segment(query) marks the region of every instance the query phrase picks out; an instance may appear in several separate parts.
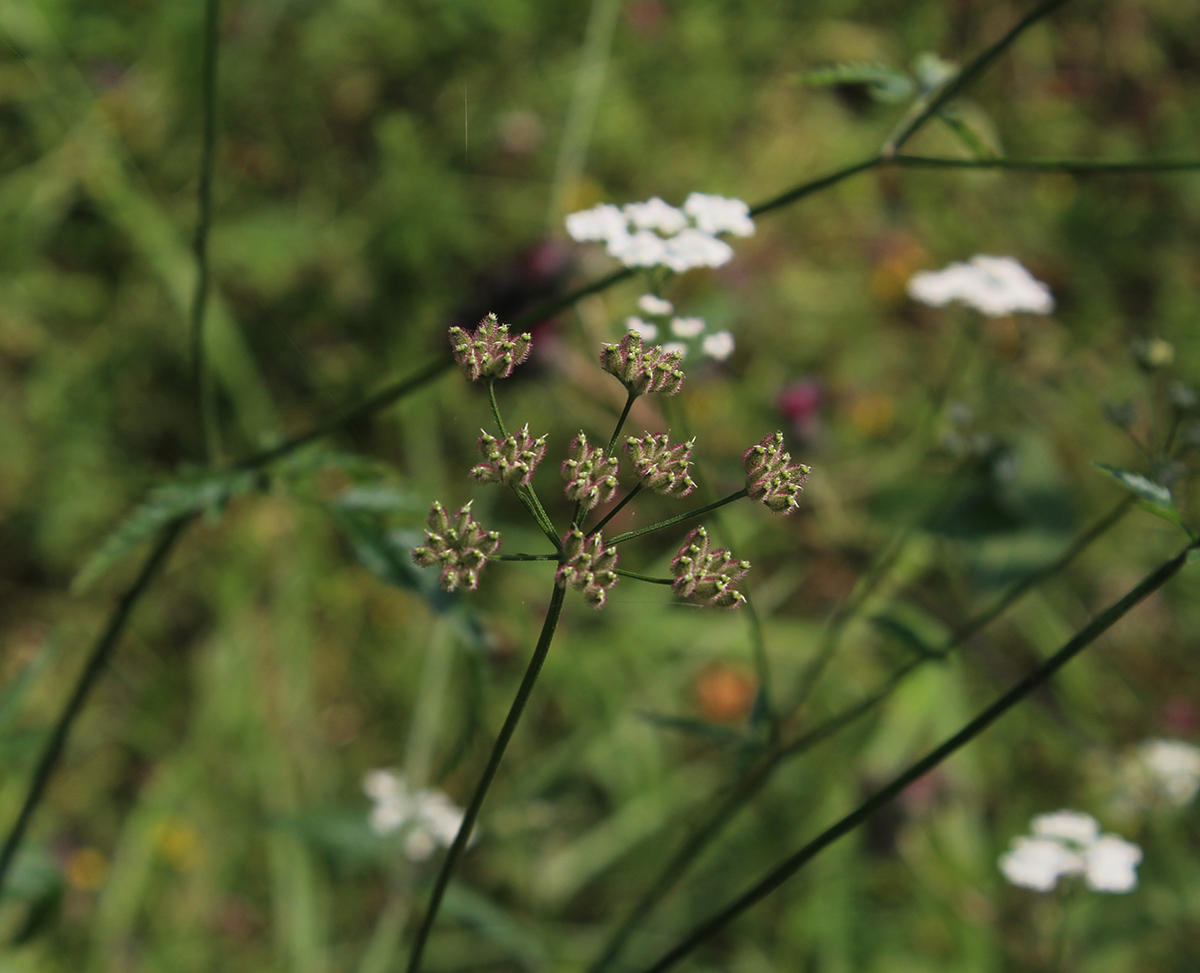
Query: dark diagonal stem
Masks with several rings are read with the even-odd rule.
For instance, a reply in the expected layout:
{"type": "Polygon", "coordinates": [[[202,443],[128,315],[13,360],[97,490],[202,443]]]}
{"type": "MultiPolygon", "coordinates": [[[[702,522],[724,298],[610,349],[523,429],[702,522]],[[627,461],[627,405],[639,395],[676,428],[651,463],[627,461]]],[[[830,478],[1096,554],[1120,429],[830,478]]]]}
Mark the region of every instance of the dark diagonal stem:
{"type": "Polygon", "coordinates": [[[822,851],[856,828],[874,812],[889,802],[907,787],[981,734],[996,721],[1047,681],[1149,595],[1160,588],[1186,565],[1189,553],[1197,546],[1194,542],[1147,576],[1127,594],[1104,611],[1041,665],[983,710],[960,730],[896,777],[887,785],[774,868],[755,885],[699,925],[675,947],[643,972],[662,973],[736,918],[782,885],[822,851]]]}
{"type": "Polygon", "coordinates": [[[420,968],[424,950],[454,868],[468,842],[483,803],[537,680],[550,647],[560,616],[566,588],[555,583],[539,639],[512,704],[494,744],[486,766],[467,807],[460,828],[443,861],[432,891],[428,907],[415,937],[407,969],[408,973],[416,973],[420,968]]]}
{"type": "Polygon", "coordinates": [[[748,490],[744,488],[728,496],[719,500],[660,522],[650,526],[618,535],[608,542],[609,547],[637,537],[666,528],[674,525],[703,515],[749,495],[748,490]]]}
{"type": "MultiPolygon", "coordinates": [[[[701,854],[743,807],[755,798],[765,784],[784,762],[803,754],[865,716],[889,697],[912,673],[931,660],[921,656],[891,673],[873,692],[764,756],[759,763],[750,768],[706,819],[683,843],[611,936],[601,956],[590,967],[591,973],[601,973],[623,949],[628,941],[701,854]]],[[[1133,505],[1133,498],[1126,498],[1072,542],[1056,560],[1016,582],[991,605],[959,627],[938,652],[935,658],[945,658],[977,634],[1037,585],[1059,572],[1086,548],[1120,521],[1133,505]]],[[[839,631],[878,582],[897,549],[893,546],[855,593],[830,621],[827,632],[839,631]]],[[[813,681],[802,677],[800,686],[810,688],[813,681]]],[[[794,712],[797,701],[788,709],[794,712]]]]}
{"type": "Polygon", "coordinates": [[[1023,17],[1004,35],[978,55],[954,76],[898,134],[890,140],[883,153],[884,157],[891,157],[922,127],[947,104],[965,90],[995,59],[1012,45],[1026,30],[1064,5],[1069,0],[1044,0],[1023,17]]]}
{"type": "Polygon", "coordinates": [[[592,536],[601,531],[604,526],[641,492],[643,485],[640,481],[628,492],[624,498],[620,501],[592,528],[588,531],[587,536],[592,536]]]}
{"type": "Polygon", "coordinates": [[[160,570],[191,518],[185,517],[171,522],[164,528],[136,578],[119,600],[102,633],[94,645],[35,767],[21,810],[0,851],[0,891],[2,891],[11,866],[33,815],[40,804],[52,776],[57,768],[74,723],[99,678],[103,674],[135,606],[160,570]]]}

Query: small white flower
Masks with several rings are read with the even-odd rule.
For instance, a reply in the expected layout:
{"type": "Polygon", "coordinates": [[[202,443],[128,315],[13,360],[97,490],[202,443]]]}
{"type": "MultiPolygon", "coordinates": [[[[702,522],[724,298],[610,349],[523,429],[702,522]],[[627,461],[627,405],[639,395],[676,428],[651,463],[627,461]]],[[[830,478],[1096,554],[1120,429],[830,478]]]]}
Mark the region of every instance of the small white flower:
{"type": "Polygon", "coordinates": [[[610,204],[600,204],[595,207],[568,215],[565,221],[568,234],[576,241],[581,242],[609,241],[614,238],[628,234],[628,219],[619,208],[610,204]]]}
{"type": "Polygon", "coordinates": [[[706,325],[704,319],[697,317],[674,317],[670,323],[671,333],[676,337],[685,339],[697,337],[705,331],[706,325]]]}
{"type": "Polygon", "coordinates": [[[610,237],[607,243],[607,252],[618,259],[627,267],[652,267],[666,263],[668,257],[667,242],[650,230],[639,230],[634,233],[610,237]]]}
{"type": "Polygon", "coordinates": [[[657,326],[652,323],[647,322],[636,316],[629,316],[626,320],[626,329],[638,334],[647,342],[651,342],[657,337],[658,331],[657,326]]]}
{"type": "Polygon", "coordinates": [[[1138,747],[1139,756],[1169,800],[1178,805],[1189,804],[1200,790],[1200,748],[1178,740],[1153,739],[1144,742],[1138,747]]]}
{"type": "Polygon", "coordinates": [[[654,197],[647,201],[628,204],[623,208],[625,214],[636,228],[657,230],[665,234],[674,234],[685,228],[688,224],[687,218],[681,210],[668,204],[658,197],[654,197]]]}
{"type": "Polygon", "coordinates": [[[1011,883],[1018,886],[1044,892],[1052,891],[1061,876],[1082,873],[1085,867],[1085,861],[1082,855],[1067,849],[1061,842],[1051,839],[1019,837],[1013,840],[1012,849],[1001,857],[999,864],[1002,872],[1011,883]]]}
{"type": "Polygon", "coordinates": [[[463,822],[464,814],[443,792],[429,789],[412,792],[403,776],[388,770],[372,770],[363,777],[363,791],[375,802],[369,816],[370,827],[380,838],[404,828],[404,853],[411,861],[420,862],[427,860],[438,847],[452,844],[463,822]]]}
{"type": "Polygon", "coordinates": [[[693,192],[688,197],[684,204],[684,211],[694,220],[695,224],[701,231],[713,235],[724,232],[728,232],[740,237],[748,237],[755,233],[755,225],[749,214],[749,206],[741,200],[693,192]]]}
{"type": "Polygon", "coordinates": [[[1044,838],[1058,839],[1082,845],[1086,845],[1096,840],[1099,834],[1099,825],[1095,818],[1083,812],[1062,810],[1048,814],[1039,815],[1032,820],[1031,829],[1034,835],[1044,838]]]}
{"type": "Polygon", "coordinates": [[[1113,835],[1104,835],[1096,840],[1086,851],[1085,879],[1089,887],[1096,891],[1121,894],[1132,891],[1137,885],[1136,866],[1142,861],[1143,853],[1138,846],[1113,835]]]}
{"type": "Polygon", "coordinates": [[[704,354],[718,361],[723,361],[729,358],[735,348],[735,342],[731,333],[727,329],[705,336],[701,345],[704,354]]]}
{"type": "Polygon", "coordinates": [[[681,359],[686,358],[689,348],[684,342],[668,342],[661,345],[662,350],[670,355],[679,351],[681,359]]]}
{"type": "Polygon", "coordinates": [[[694,228],[687,228],[665,242],[665,254],[660,262],[679,274],[695,267],[719,267],[733,258],[733,250],[729,245],[702,231],[694,228]]]}
{"type": "Polygon", "coordinates": [[[908,293],[913,299],[931,306],[942,307],[954,301],[959,301],[989,316],[997,317],[1021,311],[1048,315],[1055,308],[1053,297],[1047,285],[1037,280],[1015,258],[977,255],[967,263],[952,263],[941,271],[916,273],[908,282],[908,293]]]}
{"type": "Polygon", "coordinates": [[[1063,876],[1082,875],[1090,888],[1100,892],[1123,893],[1131,891],[1137,885],[1136,866],[1142,859],[1142,850],[1137,846],[1114,835],[1101,835],[1095,818],[1081,812],[1062,810],[1035,817],[1032,823],[1033,837],[1020,836],[1014,839],[1010,849],[999,861],[999,867],[1007,879],[1016,885],[1044,892],[1051,891],[1063,876]]]}
{"type": "Polygon", "coordinates": [[[640,310],[649,315],[662,317],[669,315],[673,312],[674,308],[672,303],[653,294],[644,294],[638,300],[638,306],[640,310]]]}

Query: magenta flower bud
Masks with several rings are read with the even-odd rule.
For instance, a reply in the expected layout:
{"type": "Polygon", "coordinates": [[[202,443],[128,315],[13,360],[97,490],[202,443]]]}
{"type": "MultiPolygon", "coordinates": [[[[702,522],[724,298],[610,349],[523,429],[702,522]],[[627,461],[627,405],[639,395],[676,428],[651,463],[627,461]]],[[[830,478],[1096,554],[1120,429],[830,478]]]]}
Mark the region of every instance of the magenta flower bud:
{"type": "Polygon", "coordinates": [[[790,454],[783,449],[783,433],[777,432],[766,437],[758,444],[747,450],[743,457],[743,466],[747,476],[746,487],[750,496],[760,501],[773,511],[787,514],[799,507],[798,499],[811,468],[802,464],[791,464],[790,454]]]}
{"type": "Polygon", "coordinates": [[[535,439],[529,435],[527,425],[517,433],[499,441],[484,431],[477,445],[486,463],[471,469],[470,477],[480,483],[504,483],[512,485],[528,485],[536,467],[544,457],[546,450],[546,436],[535,439]]]}
{"type": "Polygon", "coordinates": [[[707,533],[703,527],[698,527],[689,534],[670,565],[675,580],[671,586],[678,597],[690,599],[705,605],[733,609],[746,601],[745,597],[733,587],[749,570],[750,562],[734,560],[729,549],[711,550],[707,533]]]}
{"type": "Polygon", "coordinates": [[[694,440],[672,445],[665,434],[654,436],[648,434],[640,438],[628,437],[625,447],[641,483],[646,487],[660,494],[683,498],[695,489],[695,484],[689,475],[690,460],[694,440]]]}
{"type": "Polygon", "coordinates": [[[617,458],[606,456],[603,448],[590,446],[582,431],[571,443],[568,458],[561,466],[562,477],[568,481],[565,492],[568,499],[576,501],[584,512],[599,504],[611,500],[618,486],[617,473],[619,466],[617,458]]]}
{"type": "Polygon", "coordinates": [[[483,318],[473,334],[454,326],[449,331],[454,359],[463,369],[469,380],[476,381],[482,378],[505,378],[511,375],[516,365],[524,362],[530,353],[531,337],[527,332],[510,338],[508,325],[498,323],[496,315],[492,313],[483,318]]]}
{"type": "Polygon", "coordinates": [[[427,522],[426,545],[414,548],[411,553],[414,563],[421,567],[441,566],[440,587],[451,592],[462,586],[474,591],[478,584],[478,574],[489,558],[496,554],[500,546],[500,534],[496,532],[485,532],[474,520],[470,512],[471,502],[462,507],[452,522],[441,503],[434,501],[427,522]]]}
{"type": "Polygon", "coordinates": [[[600,534],[586,536],[579,528],[574,528],[563,537],[562,562],[556,574],[556,583],[562,586],[569,586],[582,593],[586,601],[598,609],[605,604],[607,593],[618,581],[616,570],[618,554],[614,548],[606,547],[600,534]]]}
{"type": "Polygon", "coordinates": [[[682,357],[682,351],[667,352],[657,346],[645,350],[641,334],[630,331],[616,344],[603,344],[599,362],[603,369],[613,375],[624,384],[628,391],[636,395],[659,392],[670,395],[680,391],[685,375],[679,367],[682,357]]]}

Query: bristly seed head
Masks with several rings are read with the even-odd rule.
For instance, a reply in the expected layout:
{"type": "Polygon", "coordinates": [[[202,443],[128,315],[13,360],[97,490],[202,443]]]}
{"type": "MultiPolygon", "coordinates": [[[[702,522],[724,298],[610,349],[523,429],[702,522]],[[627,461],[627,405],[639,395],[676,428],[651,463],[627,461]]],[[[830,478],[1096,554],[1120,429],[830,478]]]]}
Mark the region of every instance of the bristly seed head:
{"type": "Polygon", "coordinates": [[[627,437],[625,448],[642,484],[657,493],[675,497],[684,497],[693,491],[696,485],[689,475],[691,453],[695,440],[672,445],[666,434],[656,436],[648,434],[640,438],[627,437]]]}
{"type": "Polygon", "coordinates": [[[499,482],[512,485],[528,485],[535,469],[544,457],[546,450],[546,436],[535,439],[529,436],[527,424],[516,434],[500,441],[483,431],[477,445],[486,463],[471,469],[470,477],[479,483],[494,483],[499,482]]]}
{"type": "Polygon", "coordinates": [[[622,382],[629,392],[637,395],[658,392],[670,395],[680,391],[685,375],[679,367],[683,354],[679,351],[668,351],[656,346],[645,350],[641,334],[630,331],[616,344],[607,343],[602,346],[600,361],[601,367],[622,382]]]}
{"type": "Polygon", "coordinates": [[[586,536],[577,526],[563,536],[562,562],[556,574],[556,583],[562,586],[569,586],[583,593],[584,599],[598,609],[605,604],[607,593],[618,581],[616,570],[618,552],[613,548],[606,547],[600,534],[586,536]]]}
{"type": "Polygon", "coordinates": [[[568,458],[561,466],[562,477],[568,481],[565,490],[567,498],[577,502],[583,511],[589,510],[598,504],[611,500],[618,486],[617,475],[619,466],[617,458],[606,456],[603,448],[590,446],[582,431],[571,443],[568,458]]]}
{"type": "Polygon", "coordinates": [[[496,532],[485,532],[472,517],[470,501],[459,510],[453,522],[439,502],[434,501],[427,522],[426,545],[414,548],[411,553],[414,563],[421,567],[441,566],[439,584],[445,590],[451,592],[460,586],[474,591],[478,584],[478,574],[489,558],[495,555],[500,548],[500,534],[496,532]]]}
{"type": "Polygon", "coordinates": [[[457,327],[450,328],[449,333],[454,359],[463,369],[469,380],[476,381],[482,378],[505,378],[511,375],[516,366],[527,359],[531,346],[531,334],[525,333],[510,338],[508,325],[498,323],[496,315],[492,313],[483,318],[473,334],[457,327]]]}
{"type": "Polygon", "coordinates": [[[782,432],[777,432],[766,437],[758,444],[747,450],[743,457],[743,466],[746,473],[746,486],[750,496],[760,501],[773,511],[788,514],[799,507],[798,499],[811,468],[802,464],[791,464],[790,454],[783,449],[784,442],[782,432]]]}
{"type": "Polygon", "coordinates": [[[691,599],[705,605],[734,609],[746,601],[745,597],[733,587],[749,570],[750,562],[734,560],[729,549],[711,550],[706,530],[699,526],[689,534],[670,565],[675,578],[672,587],[678,597],[691,599]]]}

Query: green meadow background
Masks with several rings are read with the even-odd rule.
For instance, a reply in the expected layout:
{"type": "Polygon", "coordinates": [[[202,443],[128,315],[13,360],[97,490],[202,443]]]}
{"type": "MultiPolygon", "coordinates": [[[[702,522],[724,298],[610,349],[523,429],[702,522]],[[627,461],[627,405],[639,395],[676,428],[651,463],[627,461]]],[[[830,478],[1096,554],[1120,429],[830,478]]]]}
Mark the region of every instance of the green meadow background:
{"type": "MultiPolygon", "coordinates": [[[[556,640],[430,943],[427,970],[584,971],[670,855],[754,760],[764,740],[760,686],[782,711],[824,647],[837,644],[824,675],[782,727],[794,739],[929,652],[1015,580],[1052,561],[1124,495],[1094,461],[1172,479],[1185,520],[1200,426],[1171,412],[1171,383],[1200,380],[1200,173],[1079,174],[891,168],[865,173],[764,217],[727,266],[669,280],[663,294],[738,342],[726,364],[691,362],[679,397],[638,403],[631,428],[695,435],[698,467],[713,497],[739,488],[741,452],[777,428],[813,472],[800,513],[784,520],[749,502],[725,507],[709,526],[754,567],[747,579],[770,667],[756,663],[750,615],[677,606],[666,589],[623,579],[599,614],[570,593],[556,640]],[[909,275],[979,254],[1014,255],[1055,291],[1055,314],[994,319],[914,305],[904,294],[909,275]],[[1131,342],[1167,340],[1174,362],[1150,372],[1138,365],[1131,342]],[[1171,428],[1176,463],[1154,461],[1171,428]]],[[[561,217],[588,205],[710,192],[757,202],[876,152],[907,106],[875,99],[865,85],[810,86],[811,71],[851,62],[908,71],[923,53],[961,64],[1007,30],[1028,7],[1004,1],[556,0],[229,0],[222,4],[208,348],[226,458],[242,456],[325,421],[446,352],[445,328],[521,307],[614,269],[598,248],[571,245],[561,217]]],[[[415,544],[431,500],[465,504],[515,552],[546,548],[511,496],[467,480],[488,402],[456,370],[284,461],[191,527],[141,605],[77,726],[0,906],[0,971],[381,971],[397,968],[433,872],[369,831],[361,775],[375,767],[406,768],[465,804],[514,692],[550,598],[551,564],[489,564],[477,592],[445,600],[416,572],[371,558],[382,539],[415,544]]],[[[187,353],[200,151],[203,6],[198,0],[4,0],[0,27],[0,828],[16,817],[33,764],[97,634],[144,553],[132,548],[81,591],[75,573],[154,487],[198,470],[204,451],[187,353]]],[[[1193,567],[1136,610],[1049,685],[682,963],[693,971],[1169,971],[1200,967],[1200,821],[1196,806],[1133,812],[1118,799],[1120,754],[1148,737],[1194,739],[1200,730],[1199,604],[1193,567]],[[1054,957],[1065,901],[1007,886],[995,861],[1034,813],[1081,808],[1145,850],[1138,890],[1121,897],[1079,892],[1066,904],[1066,956],[1054,957]]],[[[1186,540],[1175,526],[1133,509],[1098,541],[946,660],[923,663],[869,714],[781,768],[632,937],[614,969],[640,970],[773,865],[951,733],[1186,540]]],[[[1200,157],[1200,7],[1171,0],[1077,0],[1029,31],[956,103],[964,137],[934,121],[907,148],[920,155],[1111,159],[1200,157]]],[[[576,432],[607,438],[624,394],[594,363],[646,287],[630,280],[586,299],[535,330],[536,356],[499,390],[507,421],[550,437],[536,485],[559,526],[570,515],[556,468],[576,432]]],[[[686,527],[623,546],[622,567],[662,576],[686,527]]],[[[685,509],[678,501],[639,496],[633,527],[685,509]]]]}

